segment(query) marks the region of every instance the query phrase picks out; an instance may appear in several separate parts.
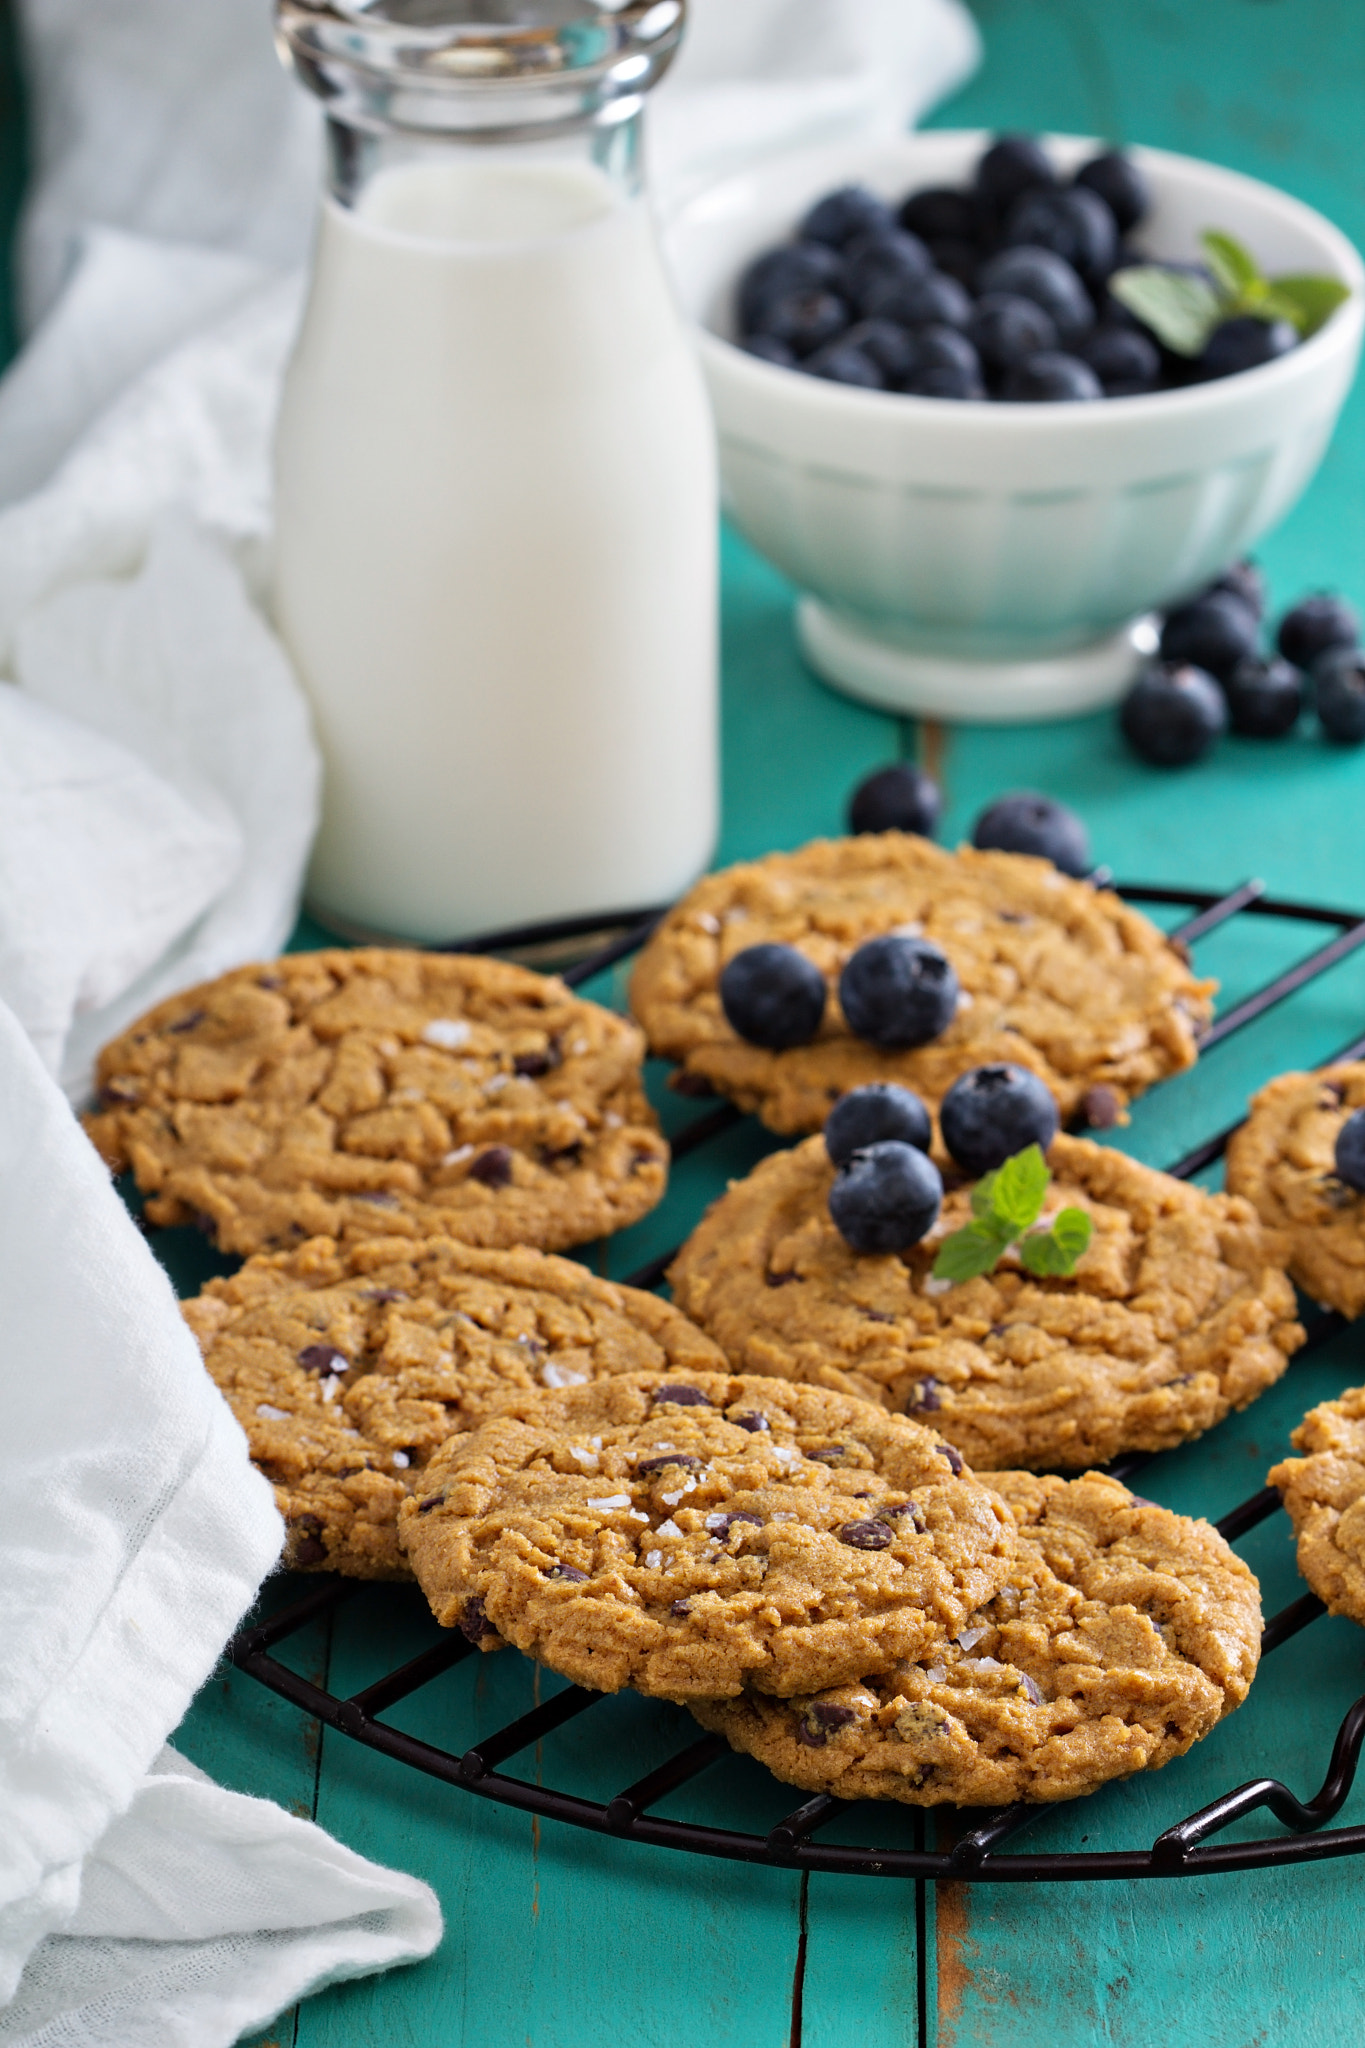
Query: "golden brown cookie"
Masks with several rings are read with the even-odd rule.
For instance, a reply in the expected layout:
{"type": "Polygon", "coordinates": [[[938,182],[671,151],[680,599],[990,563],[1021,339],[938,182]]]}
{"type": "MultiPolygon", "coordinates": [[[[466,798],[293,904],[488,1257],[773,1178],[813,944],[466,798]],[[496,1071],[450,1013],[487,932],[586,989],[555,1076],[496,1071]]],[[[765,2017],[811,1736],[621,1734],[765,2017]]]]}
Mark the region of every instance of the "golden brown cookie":
{"type": "Polygon", "coordinates": [[[1334,1154],[1337,1135],[1351,1113],[1365,1105],[1365,1063],[1349,1063],[1310,1073],[1289,1073],[1276,1078],[1252,1099],[1247,1123],[1235,1133],[1228,1147],[1226,1181],[1229,1190],[1250,1200],[1267,1224],[1287,1235],[1290,1274],[1313,1299],[1354,1319],[1365,1309],[1365,1197],[1336,1176],[1334,1154]]]}
{"type": "Polygon", "coordinates": [[[1111,893],[1068,878],[1046,860],[1000,852],[946,851],[915,835],[890,833],[819,842],[706,876],[668,916],[642,952],[631,980],[631,1005],[655,1050],[784,1134],[819,1129],[833,1100],[854,1087],[879,1079],[900,1082],[936,1105],[959,1074],[982,1063],[1004,1061],[1026,1066],[1047,1082],[1065,1118],[1084,1112],[1098,1126],[1116,1122],[1128,1098],[1195,1061],[1198,1034],[1210,1019],[1213,983],[1199,979],[1154,925],[1111,893]],[[873,936],[901,930],[925,936],[945,953],[958,974],[963,996],[956,1019],[938,1039],[910,1051],[887,1052],[849,1034],[838,1005],[837,977],[852,951],[873,936]],[[830,1000],[818,1037],[809,1045],[775,1053],[743,1041],[726,1022],[717,992],[720,973],[733,954],[761,942],[791,943],[822,969],[830,1000]]]}
{"type": "Polygon", "coordinates": [[[1291,1436],[1294,1447],[1306,1455],[1281,1461],[1268,1475],[1269,1484],[1280,1489],[1295,1532],[1300,1573],[1329,1610],[1365,1624],[1365,1388],[1353,1388],[1311,1410],[1291,1436]]]}
{"type": "Polygon", "coordinates": [[[1182,1753],[1244,1699],[1257,1667],[1261,1630],[1259,1591],[1255,1577],[1212,1527],[1139,1500],[1114,1480],[1092,1473],[1071,1481],[1004,1472],[991,1479],[1018,1519],[1018,1555],[1008,1580],[950,1644],[882,1676],[780,1702],[748,1690],[736,1699],[688,1703],[697,1719],[794,1786],[851,1799],[893,1798],[914,1804],[983,1806],[1068,1799],[1182,1753]]]}
{"type": "Polygon", "coordinates": [[[922,1653],[955,1633],[1003,1581],[1015,1549],[1008,1512],[928,1430],[857,1400],[766,1379],[690,1373],[686,1382],[655,1375],[625,1375],[509,1403],[477,1432],[447,1442],[401,1513],[400,1537],[438,1620],[493,1648],[502,1638],[580,1683],[609,1692],[626,1686],[676,1699],[737,1693],[744,1682],[781,1694],[814,1690],[922,1653]]]}
{"type": "Polygon", "coordinates": [[[617,1372],[723,1372],[724,1360],[715,1345],[659,1297],[598,1279],[576,1262],[531,1250],[483,1251],[446,1240],[369,1239],[347,1248],[319,1238],[289,1253],[259,1256],[182,1306],[213,1376],[247,1435],[253,1460],[272,1482],[289,1531],[287,1561],[296,1568],[330,1570],[361,1577],[411,1577],[397,1541],[398,1509],[445,1438],[482,1422],[503,1399],[540,1386],[565,1387],[617,1372]]]}
{"type": "Polygon", "coordinates": [[[665,1191],[668,1151],[641,1087],[642,1039],[630,1022],[573,995],[561,981],[489,958],[366,948],[303,953],[236,971],[160,1004],[103,1051],[97,1066],[98,1107],[85,1126],[113,1169],[132,1168],[154,1224],[201,1222],[224,1250],[247,1253],[288,1247],[310,1236],[446,1235],[479,1245],[563,1248],[620,1229],[652,1209],[665,1191]]]}
{"type": "Polygon", "coordinates": [[[848,1246],[828,1215],[828,1194],[834,1175],[821,1137],[771,1156],[714,1203],[684,1246],[670,1273],[676,1303],[720,1344],[736,1371],[771,1373],[879,1401],[894,1413],[911,1412],[951,1440],[978,1469],[1085,1467],[1126,1451],[1163,1449],[1198,1435],[1278,1379],[1303,1338],[1277,1240],[1261,1226],[1248,1203],[1194,1188],[1093,1142],[1061,1135],[1048,1152],[1053,1176],[1043,1220],[1065,1206],[1083,1207],[1092,1216],[1092,1240],[1071,1278],[1037,1278],[1009,1254],[992,1274],[953,1286],[930,1275],[942,1237],[971,1220],[968,1188],[951,1191],[930,1237],[903,1255],[859,1255],[848,1246]]]}

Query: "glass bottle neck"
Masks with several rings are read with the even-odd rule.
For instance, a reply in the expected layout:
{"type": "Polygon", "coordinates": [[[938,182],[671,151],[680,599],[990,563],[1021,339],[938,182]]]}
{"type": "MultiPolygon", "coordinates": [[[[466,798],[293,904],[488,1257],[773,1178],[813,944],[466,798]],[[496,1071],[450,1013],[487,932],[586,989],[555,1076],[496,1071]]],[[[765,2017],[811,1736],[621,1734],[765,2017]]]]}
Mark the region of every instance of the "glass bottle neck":
{"type": "Polygon", "coordinates": [[[632,109],[613,108],[613,118],[516,137],[402,131],[361,128],[329,115],[326,126],[326,172],[328,195],[342,207],[354,211],[376,179],[384,174],[415,166],[447,167],[477,173],[518,166],[549,171],[585,167],[598,171],[621,196],[634,197],[643,189],[642,108],[638,100],[632,109]]]}

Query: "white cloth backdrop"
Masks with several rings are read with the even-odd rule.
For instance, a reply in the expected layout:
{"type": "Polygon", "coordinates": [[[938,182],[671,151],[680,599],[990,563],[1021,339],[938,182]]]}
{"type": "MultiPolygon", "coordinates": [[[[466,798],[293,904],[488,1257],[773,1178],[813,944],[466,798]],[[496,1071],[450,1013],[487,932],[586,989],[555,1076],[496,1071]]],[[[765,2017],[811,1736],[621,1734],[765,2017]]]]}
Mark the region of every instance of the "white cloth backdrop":
{"type": "MultiPolygon", "coordinates": [[[[316,1986],[426,1954],[440,1937],[439,1909],[425,1885],[372,1865],[276,1807],[219,1790],[163,1746],[279,1549],[279,1520],[152,1259],[50,1077],[80,1099],[99,1042],[161,995],[281,946],[290,928],[316,815],[318,766],[303,699],[268,622],[269,445],[278,385],[297,317],[318,172],[317,111],[276,67],[265,0],[20,0],[36,173],[23,227],[21,273],[28,346],[0,383],[0,1274],[8,1339],[0,1507],[0,2044],[7,2048],[220,2048],[316,1986]]],[[[689,43],[652,109],[655,187],[675,194],[746,159],[814,139],[899,128],[972,69],[977,38],[958,0],[693,0],[689,43]]]]}

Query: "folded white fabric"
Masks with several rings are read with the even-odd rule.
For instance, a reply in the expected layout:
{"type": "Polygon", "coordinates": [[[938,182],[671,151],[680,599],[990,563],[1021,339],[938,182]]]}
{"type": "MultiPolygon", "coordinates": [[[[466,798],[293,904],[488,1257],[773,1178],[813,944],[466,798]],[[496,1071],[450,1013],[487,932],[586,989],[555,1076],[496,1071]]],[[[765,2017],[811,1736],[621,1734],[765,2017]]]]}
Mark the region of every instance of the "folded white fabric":
{"type": "Polygon", "coordinates": [[[440,1937],[440,1913],[427,1887],[369,1864],[278,1808],[222,1791],[162,1748],[281,1548],[282,1528],[267,1484],[251,1468],[243,1435],[205,1373],[168,1281],[111,1187],[107,1174],[15,1019],[0,1005],[0,1294],[7,1316],[0,1530],[0,2043],[150,2043],[219,2048],[319,1983],[426,1954],[440,1937]]]}

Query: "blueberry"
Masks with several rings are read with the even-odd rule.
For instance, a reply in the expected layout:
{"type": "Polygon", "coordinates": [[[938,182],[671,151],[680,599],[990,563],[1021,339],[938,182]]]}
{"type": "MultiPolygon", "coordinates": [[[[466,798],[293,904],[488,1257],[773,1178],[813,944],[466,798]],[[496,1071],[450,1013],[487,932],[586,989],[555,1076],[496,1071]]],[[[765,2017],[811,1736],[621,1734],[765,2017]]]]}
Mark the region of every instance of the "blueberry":
{"type": "Polygon", "coordinates": [[[807,356],[842,332],[849,323],[848,307],[842,299],[826,290],[797,291],[768,304],[762,314],[758,331],[785,342],[799,358],[807,356]]]}
{"type": "Polygon", "coordinates": [[[814,963],[790,945],[763,943],[746,948],[732,957],[722,971],[719,983],[720,998],[727,1021],[741,1038],[774,1051],[809,1043],[818,1031],[826,1005],[826,980],[814,963]]]}
{"type": "Polygon", "coordinates": [[[1158,388],[1161,372],[1161,356],[1157,345],[1144,331],[1117,327],[1097,328],[1077,344],[1077,352],[1098,377],[1107,397],[1113,398],[1144,394],[1158,388]]]}
{"type": "Polygon", "coordinates": [[[1095,193],[1107,204],[1121,234],[1129,234],[1150,211],[1151,193],[1147,179],[1129,157],[1118,151],[1108,151],[1090,160],[1075,173],[1074,183],[1095,193]]]}
{"type": "Polygon", "coordinates": [[[1338,1133],[1335,1148],[1335,1170],[1338,1178],[1348,1186],[1358,1191],[1365,1191],[1365,1110],[1358,1109],[1349,1116],[1338,1133]]]}
{"type": "Polygon", "coordinates": [[[926,188],[907,196],[900,208],[898,218],[901,226],[926,242],[954,241],[970,244],[977,240],[980,222],[979,204],[970,193],[948,188],[926,188]]]}
{"type": "Polygon", "coordinates": [[[962,240],[940,239],[927,244],[933,266],[953,278],[972,294],[977,291],[981,259],[980,251],[975,243],[962,240]]]}
{"type": "Polygon", "coordinates": [[[1145,759],[1159,766],[1187,765],[1203,757],[1226,728],[1228,714],[1224,697],[1213,677],[1195,665],[1155,661],[1146,666],[1120,705],[1120,727],[1129,744],[1145,759]]]}
{"type": "Polygon", "coordinates": [[[858,785],[850,801],[848,815],[849,830],[854,834],[897,830],[931,838],[942,810],[942,796],[936,781],[923,769],[908,763],[899,763],[875,772],[858,785]]]}
{"type": "Polygon", "coordinates": [[[740,329],[747,334],[760,330],[766,309],[775,301],[803,291],[837,289],[842,279],[842,264],[835,252],[819,244],[786,245],[764,252],[741,274],[737,302],[740,329]]]}
{"type": "Polygon", "coordinates": [[[1019,791],[998,799],[977,818],[972,835],[973,847],[1034,855],[1048,859],[1064,873],[1078,878],[1087,875],[1093,867],[1088,835],[1082,821],[1065,806],[1035,791],[1019,791]]]}
{"type": "Polygon", "coordinates": [[[1013,247],[1000,251],[981,268],[977,287],[982,294],[1000,292],[1033,300],[1051,317],[1059,339],[1066,345],[1074,342],[1093,326],[1095,316],[1092,301],[1076,270],[1062,257],[1045,248],[1013,247]]]}
{"type": "Polygon", "coordinates": [[[828,1198],[831,1217],[846,1242],[859,1254],[898,1253],[920,1241],[936,1221],[942,1202],[942,1181],[937,1169],[923,1151],[891,1138],[854,1152],[837,1173],[828,1198]]]}
{"type": "Polygon", "coordinates": [[[1094,371],[1078,357],[1059,351],[1042,351],[1009,369],[1003,381],[1000,396],[1007,401],[1038,403],[1096,401],[1104,397],[1103,388],[1094,371]]]}
{"type": "Polygon", "coordinates": [[[1238,662],[1257,651],[1259,632],[1257,617],[1245,603],[1229,591],[1217,591],[1195,599],[1170,611],[1163,623],[1160,642],[1161,658],[1170,663],[1191,663],[1217,677],[1229,675],[1238,662]]]}
{"type": "Polygon", "coordinates": [[[1280,653],[1302,670],[1310,668],[1322,654],[1335,647],[1354,647],[1359,641],[1360,626],[1356,614],[1340,597],[1321,591],[1303,600],[1284,615],[1278,630],[1276,643],[1280,653]]]}
{"type": "Polygon", "coordinates": [[[1215,328],[1197,362],[1198,373],[1206,380],[1214,380],[1258,367],[1291,352],[1298,345],[1298,336],[1293,326],[1286,320],[1265,321],[1253,315],[1240,315],[1225,321],[1215,328]]]}
{"type": "Polygon", "coordinates": [[[1257,564],[1248,557],[1232,564],[1210,583],[1205,594],[1226,591],[1240,598],[1260,619],[1265,612],[1267,597],[1265,579],[1257,564]]]}
{"type": "Polygon", "coordinates": [[[888,388],[899,388],[918,360],[918,350],[915,341],[907,331],[894,322],[879,318],[870,318],[848,329],[842,339],[844,343],[856,347],[878,367],[888,388]]]}
{"type": "Polygon", "coordinates": [[[802,219],[797,234],[798,242],[822,244],[840,249],[856,237],[872,232],[884,233],[892,231],[897,224],[890,205],[865,187],[853,185],[829,193],[817,202],[802,219]]]}
{"type": "Polygon", "coordinates": [[[989,396],[979,375],[959,365],[932,364],[912,370],[903,387],[907,394],[941,399],[983,401],[989,396]]]}
{"type": "Polygon", "coordinates": [[[940,1125],[945,1145],[954,1160],[966,1172],[977,1177],[998,1168],[1003,1162],[1036,1142],[1045,1153],[1058,1133],[1060,1121],[1057,1107],[1048,1089],[1036,1075],[1018,1066],[1000,1063],[980,1066],[960,1076],[949,1089],[940,1106],[940,1125]]]}
{"type": "Polygon", "coordinates": [[[1036,354],[1056,348],[1057,338],[1055,326],[1048,314],[1031,299],[1011,294],[987,294],[978,301],[967,331],[984,365],[992,372],[1002,372],[1036,354]]]}
{"type": "Polygon", "coordinates": [[[1232,730],[1242,735],[1259,738],[1278,738],[1290,731],[1297,721],[1303,704],[1303,685],[1297,668],[1281,658],[1250,655],[1238,662],[1223,681],[1232,730]]]}
{"type": "Polygon", "coordinates": [[[759,333],[749,336],[743,343],[744,350],[759,359],[782,368],[794,368],[797,364],[797,357],[790,344],[772,335],[759,333]]]}
{"type": "Polygon", "coordinates": [[[980,358],[971,341],[960,329],[942,324],[931,324],[915,330],[911,338],[914,355],[914,368],[919,371],[934,369],[951,369],[963,372],[978,380],[981,376],[980,358]]]}
{"type": "Polygon", "coordinates": [[[960,984],[952,965],[938,948],[922,938],[890,934],[864,942],[849,958],[839,978],[839,997],[847,1026],[853,1034],[881,1048],[895,1050],[921,1045],[937,1037],[954,1020],[960,984]]]}
{"type": "Polygon", "coordinates": [[[925,1105],[914,1092],[892,1083],[874,1083],[853,1090],[841,1097],[827,1116],[823,1135],[830,1159],[837,1167],[846,1164],[854,1152],[883,1141],[895,1140],[927,1153],[932,1135],[931,1117],[925,1105]]]}
{"type": "Polygon", "coordinates": [[[1035,246],[1053,251],[1073,266],[1087,283],[1099,283],[1113,271],[1118,255],[1118,237],[1114,217],[1104,201],[1086,187],[1074,187],[1067,190],[1026,192],[1009,211],[1002,236],[1006,246],[1035,246]]]}
{"type": "Polygon", "coordinates": [[[844,385],[874,390],[884,390],[887,385],[887,377],[871,356],[844,334],[807,358],[801,367],[810,374],[844,385]]]}
{"type": "Polygon", "coordinates": [[[961,329],[967,327],[972,315],[972,300],[962,285],[944,273],[935,271],[917,279],[905,278],[877,298],[875,306],[869,309],[910,329],[932,324],[943,324],[961,329]]]}
{"type": "Polygon", "coordinates": [[[978,162],[975,175],[975,188],[995,216],[1003,216],[1021,196],[1039,188],[1055,188],[1058,182],[1057,175],[1041,146],[1031,135],[1010,133],[1001,136],[989,147],[978,162]]]}
{"type": "Polygon", "coordinates": [[[917,237],[898,231],[884,236],[862,238],[846,252],[844,293],[859,313],[866,316],[877,313],[884,302],[902,285],[928,276],[933,268],[927,247],[917,237]]]}
{"type": "Polygon", "coordinates": [[[1318,717],[1327,736],[1338,743],[1354,745],[1365,741],[1365,658],[1354,648],[1336,647],[1321,656],[1312,671],[1318,717]]]}

